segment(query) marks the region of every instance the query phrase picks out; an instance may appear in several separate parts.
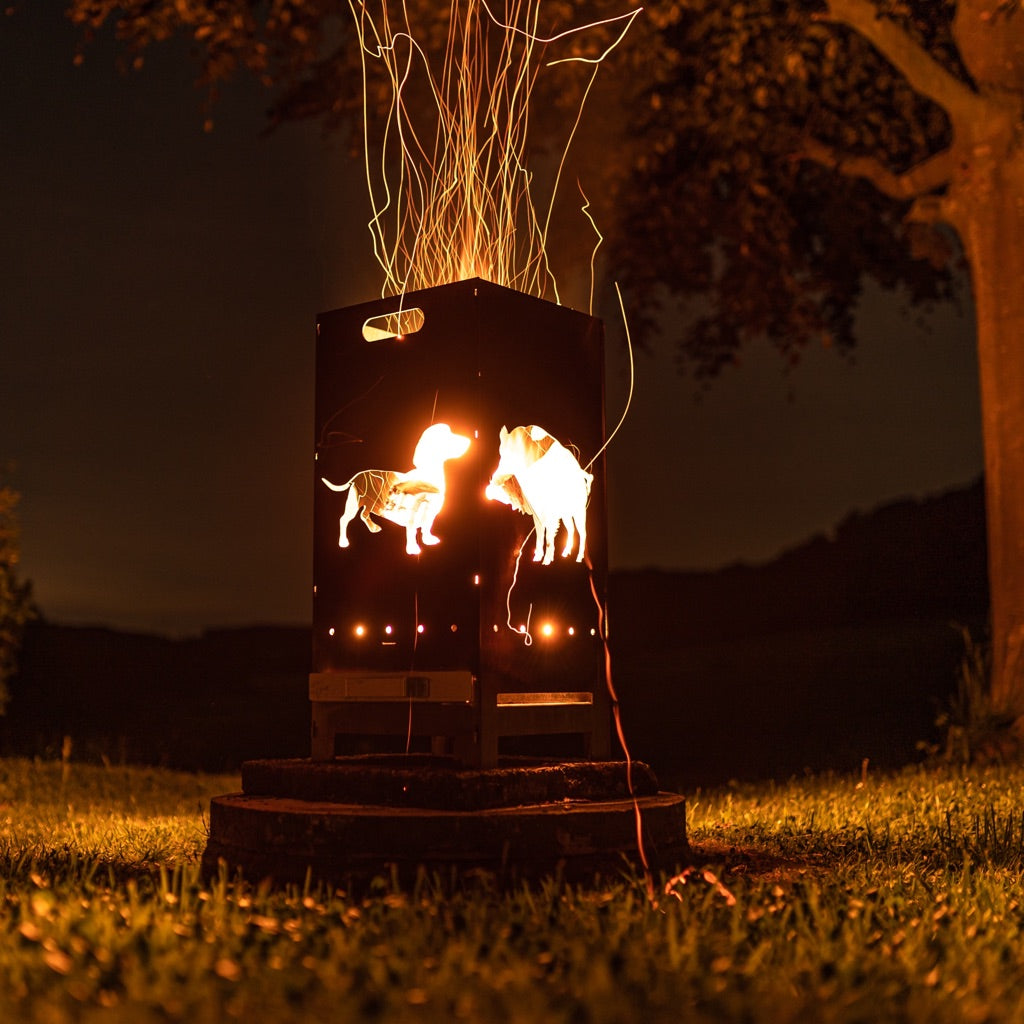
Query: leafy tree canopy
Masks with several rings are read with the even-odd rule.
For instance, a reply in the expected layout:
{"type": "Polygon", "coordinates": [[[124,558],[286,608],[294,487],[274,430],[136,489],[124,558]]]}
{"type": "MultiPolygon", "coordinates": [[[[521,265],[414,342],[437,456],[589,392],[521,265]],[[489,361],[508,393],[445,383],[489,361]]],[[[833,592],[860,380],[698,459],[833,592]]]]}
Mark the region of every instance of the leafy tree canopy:
{"type": "MultiPolygon", "coordinates": [[[[70,0],[69,18],[83,30],[77,61],[83,60],[91,40],[100,30],[110,26],[124,46],[124,66],[141,69],[149,46],[175,38],[189,38],[200,70],[199,85],[206,90],[211,106],[221,85],[240,72],[249,72],[274,92],[268,113],[271,124],[307,118],[321,119],[328,129],[346,128],[362,113],[364,93],[356,27],[356,18],[368,29],[368,38],[387,21],[393,31],[408,29],[438,68],[449,38],[448,5],[427,0],[407,0],[403,5],[340,3],[334,0],[70,0]]],[[[535,29],[540,36],[554,35],[587,21],[623,12],[612,0],[545,0],[535,29]]],[[[597,56],[615,32],[610,30],[567,38],[559,55],[597,56]]],[[[393,100],[389,81],[370,79],[366,98],[371,107],[384,108],[393,100]]],[[[549,99],[559,107],[575,99],[559,90],[550,92],[549,99]]],[[[504,14],[503,5],[495,4],[494,12],[504,14]]]]}
{"type": "MultiPolygon", "coordinates": [[[[648,11],[658,33],[650,74],[634,92],[630,130],[636,165],[624,180],[619,203],[624,219],[614,256],[632,290],[651,302],[665,289],[679,298],[701,296],[704,313],[693,318],[678,347],[683,362],[705,377],[734,362],[746,341],[765,337],[790,361],[796,361],[803,346],[814,339],[847,351],[854,346],[854,314],[866,277],[889,289],[903,288],[912,303],[950,297],[955,281],[950,260],[955,244],[948,233],[908,218],[912,203],[888,198],[866,180],[834,173],[837,161],[869,157],[897,171],[908,169],[950,144],[950,126],[944,111],[917,92],[861,35],[827,21],[823,4],[810,0],[677,0],[648,11]]],[[[949,32],[955,4],[938,0],[893,0],[876,5],[899,21],[947,70],[965,77],[949,32]]]]}

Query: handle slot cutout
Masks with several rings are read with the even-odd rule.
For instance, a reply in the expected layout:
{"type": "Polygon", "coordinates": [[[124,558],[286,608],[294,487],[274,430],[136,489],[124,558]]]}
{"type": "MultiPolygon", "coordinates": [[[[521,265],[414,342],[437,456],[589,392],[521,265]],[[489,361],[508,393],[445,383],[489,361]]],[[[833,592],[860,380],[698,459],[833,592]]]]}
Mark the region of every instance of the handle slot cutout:
{"type": "Polygon", "coordinates": [[[391,339],[401,339],[422,329],[426,317],[420,308],[398,309],[393,312],[372,317],[365,321],[362,328],[362,335],[365,341],[374,342],[391,339]]]}

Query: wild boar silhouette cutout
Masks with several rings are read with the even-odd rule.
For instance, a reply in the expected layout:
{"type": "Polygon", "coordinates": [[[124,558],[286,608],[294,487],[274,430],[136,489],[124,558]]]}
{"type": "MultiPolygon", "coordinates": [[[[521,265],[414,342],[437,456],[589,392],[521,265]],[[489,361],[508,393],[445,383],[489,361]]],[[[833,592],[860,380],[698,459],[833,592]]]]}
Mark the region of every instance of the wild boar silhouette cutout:
{"type": "Polygon", "coordinates": [[[561,553],[563,558],[572,553],[578,535],[577,563],[584,561],[586,541],[586,512],[593,476],[582,468],[571,452],[541,426],[516,426],[511,432],[504,426],[500,430],[499,463],[486,489],[486,497],[505,503],[523,514],[533,517],[536,533],[534,561],[547,565],[553,563],[556,535],[563,525],[567,536],[561,553]]]}

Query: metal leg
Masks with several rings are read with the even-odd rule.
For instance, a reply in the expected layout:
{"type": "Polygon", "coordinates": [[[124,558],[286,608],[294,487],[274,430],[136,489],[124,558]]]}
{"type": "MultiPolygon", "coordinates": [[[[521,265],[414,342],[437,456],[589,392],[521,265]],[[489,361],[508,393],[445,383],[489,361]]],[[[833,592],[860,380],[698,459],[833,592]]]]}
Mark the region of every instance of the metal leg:
{"type": "Polygon", "coordinates": [[[311,743],[311,758],[315,761],[328,761],[334,759],[335,741],[335,733],[330,710],[322,708],[318,702],[312,702],[311,743]]]}

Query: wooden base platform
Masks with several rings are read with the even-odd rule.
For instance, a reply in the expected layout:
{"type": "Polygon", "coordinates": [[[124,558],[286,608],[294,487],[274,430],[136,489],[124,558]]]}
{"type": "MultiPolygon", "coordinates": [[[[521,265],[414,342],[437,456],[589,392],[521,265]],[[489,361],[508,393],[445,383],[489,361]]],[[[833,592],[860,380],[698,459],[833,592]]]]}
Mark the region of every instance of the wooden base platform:
{"type": "Polygon", "coordinates": [[[448,875],[472,870],[489,872],[504,883],[555,875],[581,882],[617,875],[638,865],[637,814],[647,859],[655,870],[676,869],[687,855],[684,797],[659,791],[654,774],[643,763],[595,762],[544,764],[504,763],[495,769],[466,770],[445,757],[399,755],[343,758],[324,763],[304,759],[248,762],[243,766],[243,792],[214,798],[211,805],[210,834],[203,860],[204,871],[214,873],[222,861],[252,881],[303,882],[310,871],[315,880],[348,888],[396,872],[400,879],[411,880],[421,866],[448,875]]]}

